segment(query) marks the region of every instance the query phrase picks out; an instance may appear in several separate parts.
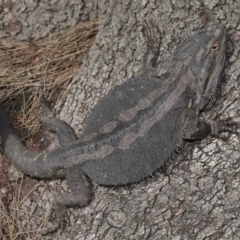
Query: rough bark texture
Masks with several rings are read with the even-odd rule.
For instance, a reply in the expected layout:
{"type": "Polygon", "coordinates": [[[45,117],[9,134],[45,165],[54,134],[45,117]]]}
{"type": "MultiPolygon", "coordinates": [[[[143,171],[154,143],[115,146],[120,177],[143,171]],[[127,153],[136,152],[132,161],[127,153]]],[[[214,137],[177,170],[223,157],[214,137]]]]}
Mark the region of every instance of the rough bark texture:
{"type": "Polygon", "coordinates": [[[0,33],[1,45],[11,45],[22,41],[37,40],[57,31],[74,25],[80,21],[89,21],[101,18],[105,12],[108,5],[109,0],[80,1],[72,0],[7,0],[0,0],[0,21],[1,31],[0,33]]]}
{"type": "MultiPolygon", "coordinates": [[[[164,239],[184,240],[189,239],[240,239],[240,224],[239,201],[240,193],[239,136],[232,134],[226,134],[227,139],[225,141],[215,138],[209,138],[203,141],[186,146],[184,152],[173,162],[167,168],[166,173],[159,173],[146,181],[134,185],[112,189],[99,186],[95,186],[95,196],[91,204],[87,207],[70,209],[70,223],[63,233],[58,233],[45,239],[79,239],[83,240],[98,239],[149,239],[153,240],[164,239]]],[[[198,14],[201,7],[200,1],[170,0],[157,1],[151,0],[135,1],[129,0],[115,1],[111,0],[95,43],[86,57],[84,65],[74,80],[60,114],[61,118],[69,122],[77,131],[81,132],[85,120],[94,105],[103,96],[112,88],[128,79],[141,73],[142,58],[146,47],[141,31],[141,24],[144,18],[150,18],[160,25],[163,31],[161,52],[163,61],[163,70],[167,67],[168,59],[176,46],[186,38],[196,32],[203,25],[198,14]]],[[[221,22],[227,27],[232,43],[228,49],[232,48],[232,52],[228,55],[225,70],[226,82],[222,84],[222,90],[218,100],[208,116],[215,112],[219,112],[224,116],[231,115],[236,122],[240,120],[236,111],[239,107],[239,68],[240,64],[239,51],[239,27],[240,1],[229,0],[225,1],[212,0],[204,2],[212,13],[217,22],[221,22]],[[222,109],[229,104],[231,105],[222,113],[222,109]]],[[[35,214],[41,217],[45,212],[53,195],[55,183],[48,184],[39,203],[35,214]]],[[[33,218],[29,221],[30,229],[36,229],[40,221],[33,218]]],[[[34,205],[29,200],[25,202],[26,209],[33,209],[34,205]]],[[[37,192],[41,192],[42,188],[39,188],[37,192]]]]}

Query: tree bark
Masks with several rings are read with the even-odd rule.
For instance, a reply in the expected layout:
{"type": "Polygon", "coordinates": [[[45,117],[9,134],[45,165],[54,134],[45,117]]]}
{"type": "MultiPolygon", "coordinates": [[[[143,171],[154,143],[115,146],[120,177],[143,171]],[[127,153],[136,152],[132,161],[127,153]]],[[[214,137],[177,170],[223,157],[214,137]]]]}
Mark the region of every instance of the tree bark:
{"type": "MultiPolygon", "coordinates": [[[[239,207],[240,187],[239,182],[240,172],[239,161],[240,157],[239,148],[239,136],[235,134],[226,134],[226,141],[211,137],[201,142],[188,144],[176,160],[170,163],[165,173],[159,173],[146,180],[134,185],[112,188],[94,186],[95,197],[89,206],[82,208],[76,208],[70,209],[70,223],[63,233],[56,233],[54,239],[102,239],[137,239],[149,239],[153,240],[164,239],[184,240],[189,239],[240,239],[240,218],[239,207]]],[[[82,130],[86,119],[94,105],[111,89],[130,78],[141,74],[142,61],[146,46],[141,31],[143,19],[153,19],[162,29],[162,38],[161,55],[158,61],[162,64],[163,72],[167,68],[168,60],[176,46],[189,36],[197,32],[203,25],[199,14],[202,7],[199,1],[168,0],[158,1],[151,0],[135,1],[129,0],[115,1],[111,0],[105,14],[95,43],[86,57],[83,66],[69,88],[69,93],[66,100],[61,107],[60,118],[68,121],[79,134],[82,130]]],[[[228,47],[229,51],[224,71],[226,78],[226,82],[222,84],[218,100],[207,116],[211,116],[215,112],[219,112],[226,116],[231,115],[235,121],[239,121],[237,110],[239,109],[239,68],[240,64],[238,47],[239,43],[239,23],[240,1],[225,0],[227,1],[205,1],[206,7],[210,9],[216,21],[226,25],[232,43],[228,47]],[[229,105],[225,110],[221,112],[227,105],[229,105]]],[[[42,209],[37,215],[39,216],[45,211],[47,199],[52,198],[52,183],[49,183],[39,204],[42,209]]],[[[45,238],[52,239],[53,235],[45,238]]]]}
{"type": "MultiPolygon", "coordinates": [[[[240,138],[234,134],[229,134],[226,141],[211,137],[203,141],[187,146],[182,154],[167,167],[166,174],[159,173],[152,178],[135,185],[112,189],[101,187],[97,187],[95,198],[89,206],[83,209],[72,210],[81,217],[78,225],[71,224],[73,236],[76,227],[75,239],[98,239],[224,239],[238,239],[240,234],[238,230],[240,226],[239,213],[239,160],[240,156],[238,148],[240,138]]],[[[136,75],[141,74],[142,60],[146,47],[141,31],[141,25],[144,18],[151,18],[159,25],[163,32],[162,36],[161,59],[164,59],[162,68],[166,69],[168,60],[176,46],[186,38],[199,30],[202,25],[199,13],[202,8],[199,1],[111,1],[109,7],[99,31],[96,42],[86,58],[85,63],[75,80],[60,115],[66,119],[72,119],[71,124],[76,129],[82,130],[82,125],[94,105],[103,96],[113,87],[136,75]]],[[[210,9],[216,22],[220,22],[226,26],[232,43],[233,52],[228,55],[225,69],[226,83],[222,84],[222,91],[218,100],[208,117],[214,112],[218,112],[228,104],[231,105],[224,111],[223,116],[231,114],[235,120],[239,119],[236,111],[239,107],[239,96],[238,85],[239,75],[238,44],[239,34],[236,29],[239,25],[240,2],[224,1],[205,1],[206,7],[210,9]],[[230,88],[234,89],[229,95],[230,88]]]]}

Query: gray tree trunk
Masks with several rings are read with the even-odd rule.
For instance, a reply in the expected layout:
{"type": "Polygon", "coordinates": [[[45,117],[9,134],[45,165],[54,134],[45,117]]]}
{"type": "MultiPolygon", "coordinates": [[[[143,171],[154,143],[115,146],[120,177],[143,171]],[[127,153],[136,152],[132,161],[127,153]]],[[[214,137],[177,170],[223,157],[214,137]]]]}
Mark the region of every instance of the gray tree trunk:
{"type": "MultiPolygon", "coordinates": [[[[98,239],[116,239],[131,240],[148,239],[152,240],[167,239],[181,240],[192,239],[240,239],[240,218],[239,207],[240,187],[239,183],[240,169],[239,136],[232,134],[226,134],[226,141],[211,137],[201,142],[187,145],[183,153],[167,167],[166,173],[159,173],[145,181],[130,186],[111,188],[94,186],[95,196],[90,205],[84,208],[78,208],[70,209],[70,223],[63,233],[58,233],[45,239],[79,239],[83,240],[98,239]]],[[[159,1],[149,0],[137,1],[129,0],[115,1],[111,0],[104,17],[95,43],[86,57],[84,64],[69,89],[69,93],[60,113],[60,118],[66,120],[80,133],[83,128],[85,120],[96,102],[115,86],[134,76],[141,74],[142,60],[146,47],[141,31],[141,24],[145,18],[151,18],[159,25],[163,32],[162,39],[161,55],[163,70],[167,68],[168,60],[176,46],[186,38],[199,30],[203,24],[199,16],[201,5],[199,1],[167,0],[159,1]]],[[[239,27],[240,1],[205,1],[206,6],[210,9],[216,21],[226,25],[232,43],[229,49],[233,48],[232,55],[228,55],[225,69],[226,83],[222,83],[222,93],[211,112],[207,116],[214,112],[220,112],[229,104],[228,108],[222,112],[223,116],[232,115],[234,120],[239,121],[237,111],[240,105],[239,98],[239,27]],[[228,89],[232,89],[230,94],[228,89]]],[[[53,183],[49,183],[44,192],[39,205],[38,217],[45,212],[47,199],[52,198],[54,190],[53,183]]]]}
{"type": "Polygon", "coordinates": [[[50,35],[55,32],[68,27],[73,26],[80,21],[92,21],[101,18],[104,13],[105,15],[109,0],[80,1],[72,0],[39,0],[41,1],[33,0],[23,0],[19,1],[7,0],[0,0],[0,24],[1,28],[0,37],[0,45],[11,46],[21,41],[37,40],[50,35]]]}
{"type": "MultiPolygon", "coordinates": [[[[72,211],[79,216],[77,224],[71,223],[71,231],[75,239],[181,239],[240,239],[239,200],[240,193],[239,178],[239,136],[230,133],[226,141],[214,138],[210,138],[199,143],[186,147],[184,153],[167,167],[167,174],[160,174],[144,182],[130,186],[112,189],[101,187],[97,187],[95,198],[89,206],[83,209],[76,209],[72,211]]],[[[74,128],[82,130],[82,124],[95,103],[112,88],[128,79],[141,73],[142,59],[146,46],[141,31],[141,24],[144,18],[151,18],[158,24],[164,32],[162,36],[162,59],[167,59],[178,44],[194,33],[202,26],[199,11],[201,7],[199,1],[136,1],[111,1],[107,13],[104,17],[96,42],[86,58],[84,66],[75,79],[61,113],[61,117],[67,120],[72,119],[71,123],[74,128]]],[[[233,42],[233,54],[228,56],[225,71],[227,81],[222,87],[222,95],[213,110],[218,111],[239,98],[238,82],[239,78],[239,57],[238,50],[240,1],[205,1],[206,6],[211,10],[215,19],[225,25],[233,42]],[[233,92],[228,94],[229,89],[233,87],[233,92]]],[[[235,120],[239,120],[236,110],[239,106],[239,100],[223,112],[224,117],[231,113],[235,120]]],[[[164,61],[166,69],[168,61],[164,61]]]]}

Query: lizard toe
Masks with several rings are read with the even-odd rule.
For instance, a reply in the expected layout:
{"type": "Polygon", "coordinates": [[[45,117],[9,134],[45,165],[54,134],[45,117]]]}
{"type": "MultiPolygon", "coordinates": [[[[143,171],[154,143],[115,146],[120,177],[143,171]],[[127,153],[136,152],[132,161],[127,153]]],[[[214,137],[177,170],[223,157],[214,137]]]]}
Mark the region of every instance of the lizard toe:
{"type": "Polygon", "coordinates": [[[67,209],[65,205],[57,203],[55,203],[55,205],[52,210],[52,211],[56,211],[55,212],[56,219],[54,225],[48,228],[42,232],[43,237],[45,235],[47,235],[56,232],[58,230],[64,231],[62,230],[64,230],[66,226],[68,221],[67,214],[67,209]]]}

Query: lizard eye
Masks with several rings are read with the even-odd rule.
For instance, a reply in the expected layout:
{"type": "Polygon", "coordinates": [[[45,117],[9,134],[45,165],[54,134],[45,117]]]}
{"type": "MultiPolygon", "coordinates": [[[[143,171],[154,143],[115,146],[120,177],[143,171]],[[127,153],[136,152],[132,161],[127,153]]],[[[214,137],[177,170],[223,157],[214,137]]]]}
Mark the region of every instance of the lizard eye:
{"type": "Polygon", "coordinates": [[[215,43],[212,47],[213,52],[214,51],[218,50],[218,45],[219,47],[218,43],[215,43]]]}

